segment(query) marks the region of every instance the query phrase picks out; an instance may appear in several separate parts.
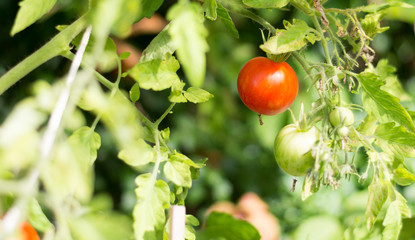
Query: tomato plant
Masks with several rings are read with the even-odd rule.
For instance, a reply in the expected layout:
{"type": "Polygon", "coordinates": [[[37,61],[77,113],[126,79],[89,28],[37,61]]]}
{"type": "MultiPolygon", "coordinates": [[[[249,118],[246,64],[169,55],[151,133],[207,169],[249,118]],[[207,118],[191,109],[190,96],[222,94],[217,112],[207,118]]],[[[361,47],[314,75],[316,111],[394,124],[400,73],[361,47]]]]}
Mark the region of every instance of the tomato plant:
{"type": "MultiPolygon", "coordinates": [[[[183,216],[183,205],[189,206],[196,216],[213,201],[230,199],[253,189],[275,203],[270,205],[283,223],[283,237],[312,236],[307,231],[320,221],[306,222],[305,228],[300,226],[301,217],[322,214],[320,204],[308,204],[319,199],[320,190],[343,195],[335,200],[337,208],[327,212],[336,214],[336,233],[344,230],[345,239],[376,239],[395,240],[410,235],[415,198],[411,193],[415,179],[413,159],[415,155],[415,113],[412,97],[406,90],[413,78],[409,74],[415,61],[413,36],[408,40],[382,35],[389,28],[399,33],[398,22],[381,20],[385,18],[413,23],[414,6],[404,1],[248,0],[150,0],[89,1],[3,1],[0,7],[8,24],[1,24],[2,39],[2,46],[12,50],[0,56],[0,210],[2,215],[0,240],[17,232],[19,221],[26,216],[47,239],[168,239],[175,231],[170,228],[176,221],[169,216],[168,211],[179,205],[185,239],[194,240],[198,234],[199,219],[190,214],[183,216]],[[301,196],[284,190],[279,183],[287,179],[285,175],[275,174],[278,165],[289,174],[302,177],[301,196]],[[244,105],[258,114],[270,115],[260,131],[250,129],[248,111],[241,111],[237,91],[244,105]],[[298,124],[290,126],[288,108],[295,112],[302,100],[306,106],[298,124]],[[355,207],[347,201],[352,190],[364,206],[355,207]],[[405,76],[392,65],[407,64],[405,76]],[[49,34],[40,40],[39,29],[49,34]],[[295,209],[297,214],[286,214],[286,209],[295,209]],[[401,78],[407,79],[408,85],[401,85],[401,78]],[[339,187],[346,182],[348,188],[339,187]]],[[[254,228],[221,213],[207,219],[209,228],[200,235],[200,240],[230,236],[228,222],[240,238],[259,239],[259,235],[254,228]]]]}
{"type": "Polygon", "coordinates": [[[241,99],[246,106],[253,111],[259,114],[270,115],[274,115],[282,112],[288,109],[294,101],[298,92],[298,82],[296,74],[290,65],[285,62],[276,62],[264,57],[255,57],[247,62],[240,71],[237,80],[237,85],[239,94],[241,99]]]}
{"type": "Polygon", "coordinates": [[[286,126],[281,129],[276,137],[274,145],[274,152],[276,160],[281,169],[287,173],[293,176],[304,176],[307,172],[313,166],[314,160],[311,151],[314,146],[319,139],[319,131],[316,127],[312,127],[308,129],[300,129],[296,124],[291,124],[286,126]]]}

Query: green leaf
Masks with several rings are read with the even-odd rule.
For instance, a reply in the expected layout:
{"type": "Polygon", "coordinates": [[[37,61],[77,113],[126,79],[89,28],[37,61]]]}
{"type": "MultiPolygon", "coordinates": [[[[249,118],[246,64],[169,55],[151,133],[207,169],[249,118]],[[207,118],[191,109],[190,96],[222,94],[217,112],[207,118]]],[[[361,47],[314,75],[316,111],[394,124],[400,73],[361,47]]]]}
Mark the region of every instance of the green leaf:
{"type": "Polygon", "coordinates": [[[343,239],[344,230],[338,219],[334,217],[322,214],[320,215],[313,216],[301,221],[300,225],[296,228],[293,235],[293,239],[300,240],[311,240],[313,239],[326,240],[343,239]]]}
{"type": "Polygon", "coordinates": [[[190,166],[185,163],[182,161],[178,161],[175,159],[169,159],[169,160],[164,166],[164,167],[163,171],[167,179],[171,181],[176,185],[185,187],[190,188],[192,185],[192,180],[191,175],[190,166]]]}
{"type": "Polygon", "coordinates": [[[401,166],[397,168],[396,168],[393,173],[393,178],[396,183],[402,186],[406,186],[410,185],[415,182],[415,175],[409,171],[406,167],[402,166],[401,166]]]}
{"type": "Polygon", "coordinates": [[[216,20],[217,16],[217,5],[216,0],[205,0],[202,6],[206,15],[205,15],[208,19],[213,21],[216,20]]]}
{"type": "Polygon", "coordinates": [[[313,44],[316,40],[320,40],[318,36],[314,34],[313,29],[308,26],[306,22],[298,19],[294,19],[293,25],[286,21],[284,23],[286,30],[278,29],[276,35],[267,40],[267,41],[259,47],[266,52],[275,55],[296,51],[306,46],[308,40],[313,44]]]}
{"type": "Polygon", "coordinates": [[[128,58],[131,54],[130,52],[124,52],[119,55],[120,60],[124,60],[128,58]]]}
{"type": "Polygon", "coordinates": [[[382,3],[375,3],[360,7],[356,8],[356,10],[360,11],[373,13],[376,12],[385,10],[391,7],[397,7],[410,8],[414,8],[414,6],[410,4],[404,2],[398,1],[388,1],[390,2],[382,3]]]}
{"type": "Polygon", "coordinates": [[[137,177],[135,181],[137,186],[136,190],[137,202],[133,210],[134,224],[133,226],[136,239],[157,239],[156,237],[157,231],[162,229],[166,220],[165,211],[170,205],[170,190],[168,184],[161,180],[155,180],[150,173],[144,174],[137,177]]]}
{"type": "Polygon", "coordinates": [[[92,196],[93,190],[93,169],[90,167],[86,169],[85,166],[86,159],[79,159],[74,151],[73,146],[65,140],[57,143],[52,154],[50,162],[42,169],[41,177],[43,185],[44,185],[48,193],[54,198],[60,201],[70,196],[83,202],[89,202],[92,196]]]}
{"type": "Polygon", "coordinates": [[[213,95],[206,91],[200,88],[194,87],[190,87],[184,92],[183,93],[185,98],[189,101],[193,103],[200,103],[208,101],[209,99],[213,97],[213,95]]]}
{"type": "Polygon", "coordinates": [[[395,189],[395,194],[396,198],[395,201],[397,202],[398,208],[400,212],[402,218],[411,218],[411,210],[408,205],[407,202],[407,201],[403,195],[396,190],[395,189]]]}
{"type": "Polygon", "coordinates": [[[199,220],[194,216],[192,215],[187,214],[186,217],[186,224],[192,226],[199,226],[200,224],[199,220]]]}
{"type": "Polygon", "coordinates": [[[139,0],[141,1],[133,0],[122,0],[120,1],[114,1],[116,2],[120,2],[120,8],[117,12],[116,20],[114,24],[111,29],[114,34],[120,37],[126,37],[131,31],[131,26],[136,22],[140,20],[145,17],[150,18],[154,13],[161,5],[163,2],[163,0],[139,0]]]}
{"type": "Polygon", "coordinates": [[[192,167],[195,168],[199,169],[205,166],[204,162],[195,162],[191,160],[191,159],[184,155],[180,153],[175,152],[173,155],[171,155],[169,159],[173,161],[178,161],[183,162],[192,167]]]}
{"type": "Polygon", "coordinates": [[[197,233],[197,239],[200,240],[216,239],[237,240],[259,240],[261,237],[257,230],[249,223],[240,219],[236,219],[229,214],[216,212],[212,212],[206,219],[205,228],[197,233]]]}
{"type": "Polygon", "coordinates": [[[204,17],[203,16],[203,11],[200,5],[196,2],[180,1],[171,8],[167,14],[167,19],[171,21],[170,26],[168,30],[174,45],[177,49],[177,56],[191,85],[199,87],[203,84],[205,76],[206,66],[206,59],[205,54],[208,49],[208,45],[206,41],[207,31],[203,24],[204,17]]]}
{"type": "Polygon", "coordinates": [[[128,164],[132,166],[140,166],[145,165],[155,160],[155,155],[152,147],[146,143],[143,139],[138,139],[119,152],[118,157],[128,164]]]}
{"type": "Polygon", "coordinates": [[[180,103],[187,102],[187,100],[183,95],[183,89],[185,85],[185,83],[181,81],[175,81],[172,85],[171,89],[171,93],[169,96],[169,101],[171,102],[180,103]]]}
{"type": "Polygon", "coordinates": [[[286,6],[289,2],[289,0],[242,0],[243,3],[248,6],[254,8],[281,8],[286,6]]]}
{"type": "Polygon", "coordinates": [[[387,124],[382,124],[377,127],[373,135],[377,136],[376,137],[376,144],[381,147],[384,152],[388,154],[394,158],[403,160],[408,157],[415,157],[415,146],[413,143],[415,140],[415,133],[407,131],[404,127],[400,126],[395,127],[395,123],[385,123],[387,124]]]}
{"type": "Polygon", "coordinates": [[[85,126],[75,131],[68,139],[68,143],[69,142],[76,156],[81,163],[84,162],[85,170],[86,170],[93,164],[97,157],[97,151],[101,145],[101,139],[99,134],[95,132],[90,128],[85,126]]]}
{"type": "Polygon", "coordinates": [[[374,133],[376,137],[387,141],[391,144],[397,144],[404,145],[408,147],[413,147],[415,148],[414,144],[415,142],[415,133],[413,132],[409,132],[408,130],[401,126],[395,126],[395,122],[389,122],[391,123],[386,123],[379,125],[376,129],[375,133],[374,133]]]}
{"type": "Polygon", "coordinates": [[[371,229],[374,224],[379,213],[388,196],[388,188],[386,184],[383,180],[379,180],[381,181],[372,181],[368,188],[369,193],[366,211],[367,227],[369,229],[371,229]]]}
{"type": "Polygon", "coordinates": [[[144,50],[141,57],[140,58],[140,62],[151,61],[149,60],[158,59],[165,59],[165,57],[171,55],[176,51],[176,47],[173,43],[168,31],[170,25],[167,25],[150,43],[144,50]]]}
{"type": "Polygon", "coordinates": [[[145,132],[143,127],[141,124],[138,109],[131,103],[123,92],[117,91],[113,96],[109,93],[105,94],[98,84],[94,83],[89,85],[85,92],[78,103],[81,108],[88,111],[92,111],[97,115],[102,115],[101,119],[108,131],[113,135],[118,148],[122,149],[126,148],[138,139],[145,137],[145,132]]]}
{"type": "Polygon", "coordinates": [[[37,130],[44,124],[47,118],[46,113],[38,110],[35,99],[32,98],[23,100],[14,106],[13,110],[9,113],[7,117],[0,126],[0,165],[3,171],[10,170],[20,171],[27,168],[31,164],[36,161],[39,153],[39,144],[41,137],[37,130]],[[22,149],[26,149],[23,152],[22,149]]]}
{"type": "Polygon", "coordinates": [[[390,204],[388,208],[383,222],[383,226],[385,227],[382,233],[382,240],[397,240],[399,236],[400,231],[402,227],[402,220],[399,208],[399,202],[395,200],[390,204]]]}
{"type": "Polygon", "coordinates": [[[39,19],[45,14],[49,12],[55,4],[57,0],[24,0],[19,2],[20,7],[16,17],[15,21],[11,30],[11,34],[12,36],[28,27],[29,26],[34,23],[39,19]]]}
{"type": "Polygon", "coordinates": [[[367,36],[371,37],[371,38],[375,36],[376,34],[381,33],[389,29],[389,27],[380,27],[380,22],[381,20],[384,16],[384,14],[378,13],[374,13],[372,14],[367,14],[364,19],[361,20],[362,27],[367,36]]]}
{"type": "Polygon", "coordinates": [[[53,225],[46,216],[43,211],[37,200],[35,198],[31,198],[29,204],[29,217],[28,215],[29,222],[34,228],[40,231],[44,232],[47,230],[52,229],[55,227],[53,225]]]}
{"type": "Polygon", "coordinates": [[[140,88],[139,83],[135,83],[130,90],[129,95],[130,93],[130,100],[134,103],[138,101],[140,97],[140,88]]]}
{"type": "Polygon", "coordinates": [[[377,118],[379,122],[384,123],[394,121],[408,129],[408,130],[415,131],[415,127],[409,114],[403,106],[399,104],[399,99],[384,91],[380,87],[384,85],[382,81],[376,74],[366,71],[358,74],[358,78],[361,85],[364,91],[362,95],[362,101],[366,111],[370,114],[372,114],[377,118]]]}
{"type": "Polygon", "coordinates": [[[176,72],[180,67],[179,62],[172,56],[168,56],[165,60],[157,59],[149,60],[151,61],[141,62],[136,65],[130,70],[129,75],[139,83],[140,88],[147,89],[152,89],[156,91],[160,91],[168,88],[172,86],[173,82],[180,81],[179,77],[177,76],[176,72]]]}
{"type": "Polygon", "coordinates": [[[388,60],[386,59],[381,59],[377,64],[375,69],[374,70],[374,71],[379,77],[381,79],[385,82],[385,85],[381,86],[381,89],[391,94],[396,97],[397,97],[402,101],[411,101],[412,97],[404,90],[397,76],[396,75],[396,68],[393,66],[389,65],[388,60]]]}
{"type": "Polygon", "coordinates": [[[220,20],[221,20],[225,27],[232,36],[236,38],[239,38],[239,34],[237,29],[236,28],[230,15],[229,14],[228,10],[226,10],[219,2],[217,5],[217,14],[220,20]]]}
{"type": "Polygon", "coordinates": [[[376,123],[376,118],[372,115],[367,115],[359,125],[357,128],[358,131],[364,135],[368,136],[373,134],[375,131],[378,125],[376,123]]]}
{"type": "Polygon", "coordinates": [[[71,232],[71,238],[79,240],[103,240],[126,239],[133,239],[132,222],[130,217],[128,216],[108,211],[99,211],[95,212],[90,212],[81,215],[79,214],[68,219],[68,224],[71,232]]]}
{"type": "Polygon", "coordinates": [[[144,17],[149,18],[151,18],[157,9],[159,9],[162,4],[164,0],[142,0],[137,2],[141,3],[140,4],[140,11],[138,20],[139,20],[144,17]]]}

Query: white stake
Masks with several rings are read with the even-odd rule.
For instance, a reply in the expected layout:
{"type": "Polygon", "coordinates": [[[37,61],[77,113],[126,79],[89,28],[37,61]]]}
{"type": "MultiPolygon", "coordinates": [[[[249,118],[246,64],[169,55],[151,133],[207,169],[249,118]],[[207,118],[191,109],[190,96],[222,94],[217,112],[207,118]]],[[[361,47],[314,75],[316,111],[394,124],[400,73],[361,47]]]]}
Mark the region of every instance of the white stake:
{"type": "Polygon", "coordinates": [[[171,219],[171,223],[170,228],[171,226],[170,235],[170,240],[184,240],[185,238],[185,222],[186,210],[184,206],[175,205],[171,207],[170,211],[171,219]]]}

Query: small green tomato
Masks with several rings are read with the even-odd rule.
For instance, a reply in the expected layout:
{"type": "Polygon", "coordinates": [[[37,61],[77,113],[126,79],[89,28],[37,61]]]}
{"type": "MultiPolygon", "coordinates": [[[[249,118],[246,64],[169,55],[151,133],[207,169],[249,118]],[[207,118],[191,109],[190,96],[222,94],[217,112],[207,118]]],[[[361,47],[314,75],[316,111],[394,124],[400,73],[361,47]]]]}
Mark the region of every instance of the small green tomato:
{"type": "Polygon", "coordinates": [[[331,123],[334,127],[341,126],[349,126],[353,124],[354,122],[354,117],[353,112],[349,109],[345,107],[337,107],[330,113],[329,118],[329,119],[331,123]]]}
{"type": "Polygon", "coordinates": [[[303,130],[299,129],[296,125],[290,124],[281,129],[277,136],[275,140],[274,147],[274,152],[276,160],[281,169],[285,172],[293,176],[304,176],[307,172],[313,165],[314,159],[311,154],[311,150],[319,138],[319,131],[317,128],[313,127],[307,130],[303,130]]]}

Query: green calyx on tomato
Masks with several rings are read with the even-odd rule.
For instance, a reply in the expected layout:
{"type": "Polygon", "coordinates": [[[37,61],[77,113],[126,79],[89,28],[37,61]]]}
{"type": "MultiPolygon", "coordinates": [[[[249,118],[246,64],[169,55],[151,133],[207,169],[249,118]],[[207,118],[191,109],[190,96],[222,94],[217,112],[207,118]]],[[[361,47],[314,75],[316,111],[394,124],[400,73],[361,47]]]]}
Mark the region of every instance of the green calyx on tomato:
{"type": "Polygon", "coordinates": [[[353,112],[349,109],[345,107],[336,107],[331,113],[330,111],[329,119],[331,123],[334,127],[349,126],[351,126],[354,122],[354,117],[353,112]]]}
{"type": "Polygon", "coordinates": [[[318,129],[314,126],[308,129],[304,130],[300,129],[296,124],[290,124],[281,129],[277,136],[275,140],[274,147],[274,152],[276,160],[280,168],[285,172],[293,176],[304,176],[307,172],[314,164],[314,159],[312,156],[311,151],[314,146],[319,139],[320,133],[318,129]]]}
{"type": "Polygon", "coordinates": [[[250,109],[258,114],[269,115],[274,115],[282,112],[288,109],[294,101],[298,92],[298,81],[295,73],[291,66],[285,62],[276,62],[264,57],[255,57],[247,62],[242,68],[238,76],[237,84],[238,92],[243,103],[250,109]]]}

